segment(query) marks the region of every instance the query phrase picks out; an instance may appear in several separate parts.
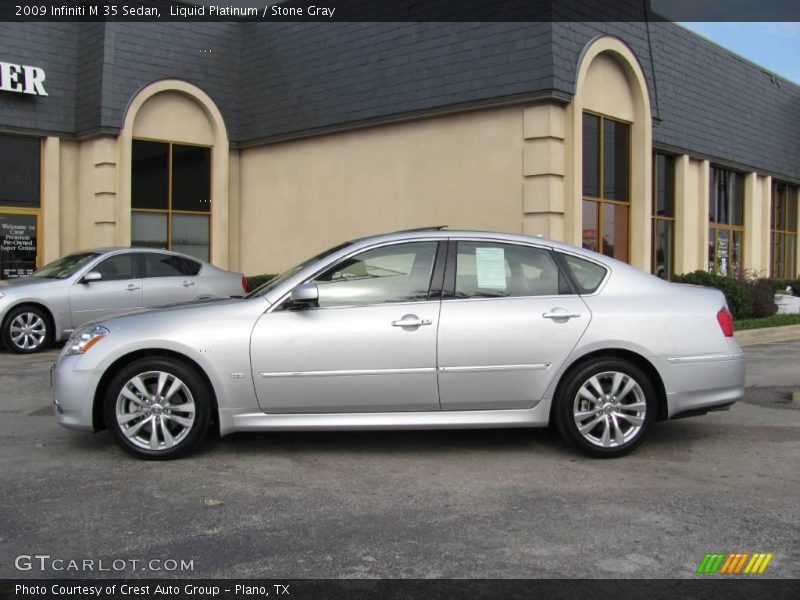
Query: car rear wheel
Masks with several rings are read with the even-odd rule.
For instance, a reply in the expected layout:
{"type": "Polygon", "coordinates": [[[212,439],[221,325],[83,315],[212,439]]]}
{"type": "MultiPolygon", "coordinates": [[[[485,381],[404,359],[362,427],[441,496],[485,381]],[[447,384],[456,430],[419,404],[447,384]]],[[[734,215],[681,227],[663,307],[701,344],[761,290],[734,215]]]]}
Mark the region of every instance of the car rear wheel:
{"type": "Polygon", "coordinates": [[[632,451],[642,442],[656,413],[656,398],[654,388],[645,373],[635,365],[625,360],[608,358],[592,360],[571,373],[561,389],[554,408],[554,419],[560,434],[567,442],[588,455],[603,458],[619,457],[632,451]]]}
{"type": "Polygon", "coordinates": [[[208,431],[211,415],[211,403],[205,384],[195,371],[180,361],[169,358],[146,358],[134,362],[122,369],[113,379],[106,394],[104,405],[104,413],[106,425],[114,438],[124,450],[139,458],[155,460],[179,458],[195,448],[208,431]]]}
{"type": "Polygon", "coordinates": [[[12,352],[23,354],[36,352],[46,347],[51,339],[51,329],[48,318],[41,309],[31,306],[21,306],[12,310],[6,318],[2,333],[3,343],[12,352]]]}

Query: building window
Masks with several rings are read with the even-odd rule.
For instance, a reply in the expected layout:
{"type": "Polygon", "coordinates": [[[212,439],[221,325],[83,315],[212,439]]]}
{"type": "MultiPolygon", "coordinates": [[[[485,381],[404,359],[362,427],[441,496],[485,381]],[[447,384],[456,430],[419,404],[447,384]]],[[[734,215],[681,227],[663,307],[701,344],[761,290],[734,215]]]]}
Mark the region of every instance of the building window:
{"type": "Polygon", "coordinates": [[[585,112],[583,118],[583,195],[582,211],[583,225],[583,247],[626,262],[629,260],[630,165],[630,125],[610,118],[585,112]]]}
{"type": "Polygon", "coordinates": [[[742,174],[711,166],[709,204],[709,261],[708,270],[714,274],[726,276],[741,276],[743,263],[742,264],[744,237],[744,189],[742,174]]]}
{"type": "Polygon", "coordinates": [[[132,245],[170,249],[191,255],[202,260],[209,260],[210,253],[211,169],[211,149],[207,147],[174,143],[139,140],[134,140],[132,147],[132,187],[131,191],[132,215],[132,245]]]}
{"type": "Polygon", "coordinates": [[[782,278],[794,278],[798,275],[797,266],[798,188],[776,180],[773,184],[771,227],[771,276],[782,278]]]}
{"type": "Polygon", "coordinates": [[[653,220],[652,243],[652,273],[664,279],[670,279],[674,274],[674,241],[675,219],[674,157],[655,152],[653,160],[653,201],[652,214],[653,220]]]}
{"type": "Polygon", "coordinates": [[[39,242],[38,237],[40,212],[41,142],[40,138],[0,135],[0,279],[12,279],[31,275],[38,265],[39,242]]]}

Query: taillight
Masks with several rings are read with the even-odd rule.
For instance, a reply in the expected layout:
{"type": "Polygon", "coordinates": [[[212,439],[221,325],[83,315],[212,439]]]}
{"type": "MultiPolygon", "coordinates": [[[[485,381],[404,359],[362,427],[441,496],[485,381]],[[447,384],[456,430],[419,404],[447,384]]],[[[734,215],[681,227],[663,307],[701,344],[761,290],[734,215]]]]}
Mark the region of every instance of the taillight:
{"type": "Polygon", "coordinates": [[[732,337],[734,334],[733,318],[727,307],[722,307],[718,312],[716,316],[723,333],[727,337],[732,337]]]}
{"type": "Polygon", "coordinates": [[[247,280],[245,276],[243,274],[242,278],[241,283],[244,293],[248,293],[249,292],[249,288],[247,280]]]}

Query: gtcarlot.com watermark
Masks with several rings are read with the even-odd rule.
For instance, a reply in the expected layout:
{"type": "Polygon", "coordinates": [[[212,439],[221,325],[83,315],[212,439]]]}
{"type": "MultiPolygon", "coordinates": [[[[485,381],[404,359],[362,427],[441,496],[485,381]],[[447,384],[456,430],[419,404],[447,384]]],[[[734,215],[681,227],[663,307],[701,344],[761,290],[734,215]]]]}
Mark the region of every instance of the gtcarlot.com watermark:
{"type": "Polygon", "coordinates": [[[160,573],[169,572],[194,572],[194,560],[166,558],[137,559],[129,558],[102,559],[92,558],[71,558],[55,557],[48,554],[20,554],[14,558],[14,566],[19,571],[52,572],[90,573],[97,572],[156,572],[160,573]]]}

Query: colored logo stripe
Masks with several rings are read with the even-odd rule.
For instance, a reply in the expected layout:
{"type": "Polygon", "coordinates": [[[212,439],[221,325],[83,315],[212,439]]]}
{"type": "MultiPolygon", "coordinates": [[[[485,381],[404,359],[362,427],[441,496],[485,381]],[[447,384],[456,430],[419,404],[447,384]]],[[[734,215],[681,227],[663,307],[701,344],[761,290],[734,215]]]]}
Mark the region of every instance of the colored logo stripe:
{"type": "Polygon", "coordinates": [[[774,555],[773,553],[756,553],[752,554],[744,552],[742,553],[707,553],[699,565],[696,571],[699,574],[712,574],[716,573],[723,574],[759,574],[763,573],[769,563],[774,555]]]}

